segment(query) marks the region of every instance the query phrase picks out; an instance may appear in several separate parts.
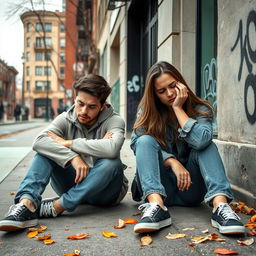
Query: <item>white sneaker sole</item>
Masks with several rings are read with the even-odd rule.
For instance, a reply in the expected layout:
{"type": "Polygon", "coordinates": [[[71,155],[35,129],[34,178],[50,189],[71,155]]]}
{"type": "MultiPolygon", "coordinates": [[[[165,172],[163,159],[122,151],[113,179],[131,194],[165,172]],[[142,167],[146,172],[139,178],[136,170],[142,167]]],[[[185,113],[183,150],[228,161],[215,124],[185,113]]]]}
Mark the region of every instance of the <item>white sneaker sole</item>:
{"type": "Polygon", "coordinates": [[[157,223],[139,223],[134,226],[134,232],[137,233],[143,233],[156,231],[160,229],[171,225],[172,223],[171,218],[168,218],[168,219],[161,221],[157,223]]]}
{"type": "Polygon", "coordinates": [[[224,227],[222,226],[217,222],[211,219],[211,223],[213,227],[217,228],[221,234],[244,234],[245,232],[245,227],[243,226],[224,226],[224,227]]]}
{"type": "Polygon", "coordinates": [[[30,227],[36,226],[38,223],[38,219],[32,219],[34,220],[30,220],[22,222],[8,220],[4,220],[0,221],[0,231],[15,231],[23,229],[30,227]]]}

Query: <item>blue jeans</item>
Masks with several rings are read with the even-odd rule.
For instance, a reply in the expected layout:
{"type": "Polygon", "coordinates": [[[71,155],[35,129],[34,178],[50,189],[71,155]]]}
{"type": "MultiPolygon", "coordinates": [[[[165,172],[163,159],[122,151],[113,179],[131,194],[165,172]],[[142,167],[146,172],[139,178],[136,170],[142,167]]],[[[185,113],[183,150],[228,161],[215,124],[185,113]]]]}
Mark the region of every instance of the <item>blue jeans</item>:
{"type": "Polygon", "coordinates": [[[91,168],[87,177],[77,184],[74,182],[76,173],[74,169],[71,165],[65,168],[62,168],[53,161],[46,157],[39,154],[36,154],[26,175],[20,186],[15,198],[15,203],[18,203],[21,199],[26,198],[30,199],[35,205],[37,207],[39,206],[42,198],[41,196],[50,180],[53,188],[60,197],[59,203],[65,210],[72,211],[80,204],[88,204],[104,206],[105,205],[112,205],[116,202],[121,190],[123,179],[123,168],[121,160],[119,158],[113,159],[98,159],[93,167],[91,168]]]}
{"type": "Polygon", "coordinates": [[[173,205],[188,206],[199,205],[203,200],[211,206],[213,198],[219,195],[223,195],[226,196],[228,201],[232,201],[233,197],[230,185],[225,174],[224,167],[217,148],[213,142],[208,146],[202,150],[191,149],[187,163],[185,167],[189,172],[191,177],[192,183],[188,190],[184,191],[180,191],[177,186],[177,180],[175,175],[170,168],[164,166],[161,152],[161,148],[159,144],[152,136],[146,135],[142,135],[135,141],[134,149],[136,157],[137,173],[143,193],[143,199],[145,200],[149,194],[156,193],[163,196],[165,204],[169,206],[173,205]]]}

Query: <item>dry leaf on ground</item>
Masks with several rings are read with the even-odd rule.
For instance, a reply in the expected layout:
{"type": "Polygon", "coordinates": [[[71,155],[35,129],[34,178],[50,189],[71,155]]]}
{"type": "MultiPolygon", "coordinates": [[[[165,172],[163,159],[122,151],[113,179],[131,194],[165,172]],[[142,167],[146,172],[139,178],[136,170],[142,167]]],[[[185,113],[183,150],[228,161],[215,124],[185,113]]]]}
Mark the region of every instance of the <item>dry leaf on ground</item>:
{"type": "Polygon", "coordinates": [[[251,231],[247,233],[247,236],[256,236],[256,229],[255,229],[251,230],[251,231]]]}
{"type": "Polygon", "coordinates": [[[127,224],[134,224],[138,223],[138,220],[132,218],[128,218],[123,221],[127,224]]]}
{"type": "Polygon", "coordinates": [[[125,221],[121,219],[118,220],[118,225],[115,225],[114,228],[117,229],[121,229],[125,227],[126,225],[125,221]]]}
{"type": "Polygon", "coordinates": [[[248,223],[244,225],[246,226],[244,227],[248,227],[247,228],[252,230],[252,229],[256,228],[256,223],[248,223]]]}
{"type": "Polygon", "coordinates": [[[50,240],[46,239],[48,240],[43,240],[43,243],[47,245],[49,245],[55,243],[55,241],[54,240],[50,240]]]}
{"type": "Polygon", "coordinates": [[[217,248],[219,249],[215,249],[214,252],[215,253],[222,255],[236,255],[239,253],[236,251],[224,248],[217,248]]]}
{"type": "Polygon", "coordinates": [[[188,231],[196,229],[193,227],[191,228],[183,228],[182,231],[188,231]]]}
{"type": "Polygon", "coordinates": [[[252,215],[256,214],[256,210],[252,207],[248,206],[243,202],[239,201],[241,202],[234,202],[230,204],[231,208],[237,213],[243,213],[248,215],[252,215]]]}
{"type": "Polygon", "coordinates": [[[87,238],[90,234],[88,233],[78,233],[80,234],[71,235],[66,238],[68,239],[75,240],[79,240],[87,238]]]}
{"type": "Polygon", "coordinates": [[[254,215],[249,219],[249,223],[251,223],[256,222],[256,215],[254,215]]]}
{"type": "Polygon", "coordinates": [[[76,250],[72,253],[64,253],[64,256],[75,256],[80,255],[81,250],[80,252],[80,250],[76,250]]]}
{"type": "Polygon", "coordinates": [[[243,239],[237,240],[238,245],[239,244],[240,245],[244,245],[248,246],[253,244],[254,243],[254,239],[252,238],[248,238],[250,239],[242,240],[243,239]]]}
{"type": "Polygon", "coordinates": [[[182,238],[186,236],[186,234],[178,233],[173,234],[169,233],[169,234],[165,236],[166,238],[172,240],[182,238]]]}
{"type": "Polygon", "coordinates": [[[225,239],[218,237],[218,235],[214,233],[209,235],[208,235],[204,237],[194,237],[191,239],[194,246],[194,244],[197,244],[208,241],[208,240],[212,240],[216,241],[221,242],[225,241],[225,239]]]}
{"type": "Polygon", "coordinates": [[[51,234],[46,234],[48,235],[41,236],[37,236],[35,237],[39,240],[47,240],[51,238],[51,234]]]}
{"type": "Polygon", "coordinates": [[[115,233],[111,232],[102,232],[103,236],[108,238],[117,237],[117,235],[115,233]]]}
{"type": "Polygon", "coordinates": [[[137,213],[132,214],[132,216],[140,216],[142,214],[139,212],[137,213]]]}
{"type": "Polygon", "coordinates": [[[142,246],[146,246],[152,243],[153,241],[151,236],[147,235],[148,236],[144,236],[140,238],[140,241],[142,246]]]}
{"type": "Polygon", "coordinates": [[[38,235],[38,231],[32,231],[31,233],[30,231],[27,235],[28,238],[33,238],[38,235]]]}

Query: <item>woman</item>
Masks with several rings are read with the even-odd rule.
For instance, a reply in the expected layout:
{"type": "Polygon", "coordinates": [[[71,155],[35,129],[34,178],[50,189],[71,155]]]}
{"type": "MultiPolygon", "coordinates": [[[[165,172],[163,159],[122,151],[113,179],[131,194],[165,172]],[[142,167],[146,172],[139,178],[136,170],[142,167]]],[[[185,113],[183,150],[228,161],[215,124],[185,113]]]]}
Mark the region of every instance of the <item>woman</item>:
{"type": "Polygon", "coordinates": [[[135,226],[133,230],[137,233],[150,232],[171,225],[171,218],[167,206],[177,205],[182,206],[194,206],[199,204],[204,200],[208,205],[213,206],[211,222],[213,226],[219,229],[220,233],[227,234],[237,234],[244,233],[245,229],[238,216],[233,212],[228,203],[232,200],[233,196],[225,172],[224,167],[216,146],[212,141],[212,126],[213,112],[211,106],[205,101],[196,96],[190,89],[181,75],[175,67],[166,62],[158,62],[151,67],[147,76],[144,94],[139,105],[137,119],[134,125],[131,140],[131,147],[136,156],[137,172],[136,178],[138,190],[142,192],[141,199],[147,202],[138,207],[143,213],[141,220],[135,226]]]}

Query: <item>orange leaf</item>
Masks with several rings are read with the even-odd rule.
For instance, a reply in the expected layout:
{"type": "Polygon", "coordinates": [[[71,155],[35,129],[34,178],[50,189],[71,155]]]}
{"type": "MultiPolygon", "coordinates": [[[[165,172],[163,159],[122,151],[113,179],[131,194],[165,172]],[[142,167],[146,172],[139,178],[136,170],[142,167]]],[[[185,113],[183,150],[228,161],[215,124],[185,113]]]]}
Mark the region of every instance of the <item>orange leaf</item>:
{"type": "Polygon", "coordinates": [[[106,238],[117,237],[117,236],[115,233],[111,232],[102,232],[103,236],[108,237],[106,238]]]}
{"type": "Polygon", "coordinates": [[[75,256],[80,255],[80,250],[76,250],[72,253],[64,253],[64,256],[75,256]]]}
{"type": "Polygon", "coordinates": [[[43,240],[44,244],[45,244],[47,245],[52,244],[56,242],[53,240],[43,240]]]}
{"type": "Polygon", "coordinates": [[[242,240],[243,239],[237,240],[237,241],[239,245],[244,245],[248,246],[253,244],[254,243],[254,239],[252,238],[248,238],[250,239],[242,240]]]}
{"type": "Polygon", "coordinates": [[[169,233],[169,234],[165,236],[166,238],[172,240],[182,238],[186,236],[186,234],[178,233],[173,234],[169,233]]]}
{"type": "Polygon", "coordinates": [[[219,249],[215,249],[214,252],[215,253],[223,255],[236,255],[239,253],[236,251],[224,248],[217,248],[219,249]]]}
{"type": "Polygon", "coordinates": [[[31,231],[33,232],[29,232],[27,235],[28,238],[32,238],[36,236],[37,236],[38,232],[39,231],[31,231]]]}
{"type": "Polygon", "coordinates": [[[138,220],[130,218],[128,218],[123,221],[127,224],[134,224],[138,223],[138,220]]]}
{"type": "Polygon", "coordinates": [[[48,228],[47,227],[46,225],[40,225],[40,229],[44,231],[48,228]]]}
{"type": "Polygon", "coordinates": [[[90,234],[89,233],[85,233],[83,234],[77,234],[68,236],[67,238],[73,240],[78,240],[87,238],[90,234]]]}
{"type": "Polygon", "coordinates": [[[248,234],[247,232],[247,236],[256,236],[256,229],[251,230],[248,234]]]}
{"type": "Polygon", "coordinates": [[[256,215],[252,216],[249,220],[249,224],[250,223],[256,222],[256,215]]]}
{"type": "Polygon", "coordinates": [[[152,242],[153,241],[151,236],[148,235],[146,236],[141,237],[140,241],[142,246],[145,246],[151,244],[152,242]]]}
{"type": "Polygon", "coordinates": [[[125,221],[121,219],[118,220],[118,225],[115,225],[114,228],[117,229],[121,229],[125,227],[126,225],[125,221]]]}
{"type": "Polygon", "coordinates": [[[39,240],[46,240],[51,238],[51,234],[47,234],[49,235],[41,236],[37,236],[35,237],[39,240]]]}
{"type": "Polygon", "coordinates": [[[249,223],[244,225],[249,229],[252,229],[256,228],[256,223],[250,223],[252,224],[249,223]]]}
{"type": "Polygon", "coordinates": [[[132,216],[140,216],[142,214],[139,212],[137,213],[132,214],[132,216]]]}

